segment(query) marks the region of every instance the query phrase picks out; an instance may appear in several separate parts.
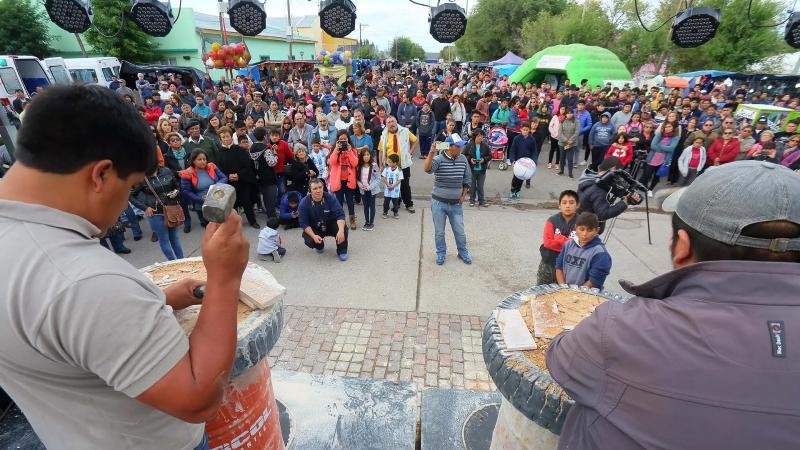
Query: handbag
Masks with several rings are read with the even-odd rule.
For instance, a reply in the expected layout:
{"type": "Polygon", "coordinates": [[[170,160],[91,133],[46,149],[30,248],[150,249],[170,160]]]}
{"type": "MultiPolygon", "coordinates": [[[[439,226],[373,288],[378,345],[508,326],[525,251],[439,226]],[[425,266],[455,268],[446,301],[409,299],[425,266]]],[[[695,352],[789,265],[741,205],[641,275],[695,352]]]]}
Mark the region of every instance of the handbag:
{"type": "Polygon", "coordinates": [[[145,181],[148,187],[155,197],[157,203],[161,205],[164,213],[164,218],[166,226],[170,228],[175,228],[184,224],[185,220],[185,216],[182,207],[179,205],[165,205],[153,188],[148,179],[145,177],[145,181]]]}
{"type": "Polygon", "coordinates": [[[658,177],[665,177],[669,175],[670,168],[670,164],[666,161],[662,164],[661,164],[657,170],[656,175],[658,177]]]}

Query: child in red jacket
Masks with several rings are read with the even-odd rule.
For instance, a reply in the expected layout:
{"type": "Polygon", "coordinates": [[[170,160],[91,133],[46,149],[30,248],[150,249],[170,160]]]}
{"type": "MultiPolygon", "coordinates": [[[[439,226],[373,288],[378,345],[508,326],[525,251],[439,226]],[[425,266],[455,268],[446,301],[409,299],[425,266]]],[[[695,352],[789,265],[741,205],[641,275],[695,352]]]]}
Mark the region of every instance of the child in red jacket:
{"type": "Polygon", "coordinates": [[[627,135],[624,133],[617,133],[612,139],[612,144],[610,145],[605,157],[614,156],[620,159],[623,164],[623,167],[627,167],[633,159],[633,152],[632,145],[629,141],[627,135]]]}
{"type": "Polygon", "coordinates": [[[573,237],[577,217],[578,193],[572,190],[564,190],[559,197],[559,213],[552,216],[546,221],[543,236],[543,243],[540,249],[541,259],[537,274],[537,285],[556,283],[555,268],[556,259],[566,242],[573,237]]]}

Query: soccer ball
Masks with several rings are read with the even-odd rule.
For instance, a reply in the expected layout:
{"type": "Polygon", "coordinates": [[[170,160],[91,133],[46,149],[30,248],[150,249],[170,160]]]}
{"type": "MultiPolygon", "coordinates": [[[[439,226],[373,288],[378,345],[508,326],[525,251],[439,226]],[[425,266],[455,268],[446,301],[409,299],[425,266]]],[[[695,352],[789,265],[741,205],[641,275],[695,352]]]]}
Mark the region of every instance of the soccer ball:
{"type": "Polygon", "coordinates": [[[521,158],[515,162],[513,166],[513,170],[514,176],[518,179],[525,181],[531,179],[534,175],[536,171],[536,164],[532,159],[528,158],[521,158]]]}

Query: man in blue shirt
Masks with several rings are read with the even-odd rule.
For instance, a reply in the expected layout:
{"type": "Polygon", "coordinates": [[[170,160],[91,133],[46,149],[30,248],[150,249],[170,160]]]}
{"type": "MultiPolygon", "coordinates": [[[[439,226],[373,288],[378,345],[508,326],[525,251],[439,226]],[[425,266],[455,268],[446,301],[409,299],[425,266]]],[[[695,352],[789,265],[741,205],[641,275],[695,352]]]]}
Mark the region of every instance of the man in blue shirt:
{"type": "Polygon", "coordinates": [[[302,199],[298,208],[300,228],[304,230],[303,237],[305,245],[316,250],[320,254],[324,252],[324,237],[335,237],[338,257],[342,262],[348,259],[347,251],[348,247],[348,232],[345,222],[345,214],[340,204],[334,195],[324,191],[324,185],[322,180],[314,177],[309,184],[311,193],[302,199]]]}
{"type": "Polygon", "coordinates": [[[196,105],[192,109],[192,111],[200,116],[203,120],[207,120],[212,113],[211,108],[205,103],[205,99],[202,95],[198,95],[195,97],[196,105]]]}

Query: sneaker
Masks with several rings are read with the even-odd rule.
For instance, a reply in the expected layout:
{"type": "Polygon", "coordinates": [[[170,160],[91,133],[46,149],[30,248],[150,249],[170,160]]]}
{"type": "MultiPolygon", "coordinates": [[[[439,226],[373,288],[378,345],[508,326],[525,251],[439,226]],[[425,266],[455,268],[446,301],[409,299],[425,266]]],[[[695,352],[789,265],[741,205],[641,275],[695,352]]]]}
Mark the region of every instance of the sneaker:
{"type": "Polygon", "coordinates": [[[184,225],[183,231],[188,234],[189,233],[191,232],[191,225],[184,225]]]}
{"type": "Polygon", "coordinates": [[[261,228],[260,224],[256,222],[252,223],[251,222],[250,227],[251,227],[255,229],[260,230],[261,228]]]}
{"type": "Polygon", "coordinates": [[[132,251],[128,248],[123,246],[122,247],[114,249],[114,252],[118,254],[130,254],[131,252],[132,251]]]}
{"type": "Polygon", "coordinates": [[[413,206],[409,206],[407,207],[406,208],[407,212],[414,214],[415,212],[415,210],[413,206]]]}
{"type": "Polygon", "coordinates": [[[552,169],[553,167],[552,163],[548,163],[547,167],[548,169],[552,169]]]}
{"type": "Polygon", "coordinates": [[[515,194],[514,192],[510,192],[508,196],[508,201],[511,202],[515,199],[515,194]]]}
{"type": "Polygon", "coordinates": [[[472,264],[472,261],[469,255],[463,255],[459,254],[458,257],[458,258],[462,260],[465,264],[470,265],[472,264]]]}
{"type": "Polygon", "coordinates": [[[278,251],[279,250],[276,250],[271,253],[271,254],[275,263],[280,263],[281,261],[281,256],[278,251]]]}
{"type": "Polygon", "coordinates": [[[318,254],[320,254],[324,253],[324,248],[317,248],[319,249],[315,249],[318,254]]]}
{"type": "Polygon", "coordinates": [[[343,253],[338,255],[339,260],[343,262],[348,260],[348,255],[347,253],[343,253]]]}
{"type": "Polygon", "coordinates": [[[372,224],[368,224],[365,229],[367,231],[373,231],[374,229],[374,225],[372,224]]]}
{"type": "Polygon", "coordinates": [[[475,206],[475,202],[474,201],[470,201],[469,204],[470,207],[474,207],[475,206]]]}
{"type": "Polygon", "coordinates": [[[389,217],[387,213],[383,213],[382,216],[383,219],[387,219],[389,217]]]}
{"type": "Polygon", "coordinates": [[[653,192],[652,190],[648,190],[647,194],[648,198],[652,198],[653,196],[653,192]]]}
{"type": "Polygon", "coordinates": [[[141,235],[137,235],[139,236],[134,236],[134,241],[138,241],[142,239],[144,237],[141,235]]]}
{"type": "Polygon", "coordinates": [[[158,242],[158,237],[156,233],[154,231],[151,236],[151,242],[158,242]]]}
{"type": "Polygon", "coordinates": [[[577,165],[581,166],[585,166],[587,163],[586,161],[582,161],[577,165]]]}
{"type": "Polygon", "coordinates": [[[440,266],[444,264],[445,260],[445,255],[437,255],[436,258],[436,264],[440,266]]]}
{"type": "Polygon", "coordinates": [[[478,206],[480,206],[484,208],[488,208],[489,205],[487,203],[483,203],[478,206]]]}
{"type": "Polygon", "coordinates": [[[531,188],[531,184],[530,183],[526,183],[525,186],[526,189],[530,189],[531,188]]]}
{"type": "Polygon", "coordinates": [[[395,219],[399,219],[399,214],[398,212],[394,212],[393,214],[393,218],[395,219]]]}

